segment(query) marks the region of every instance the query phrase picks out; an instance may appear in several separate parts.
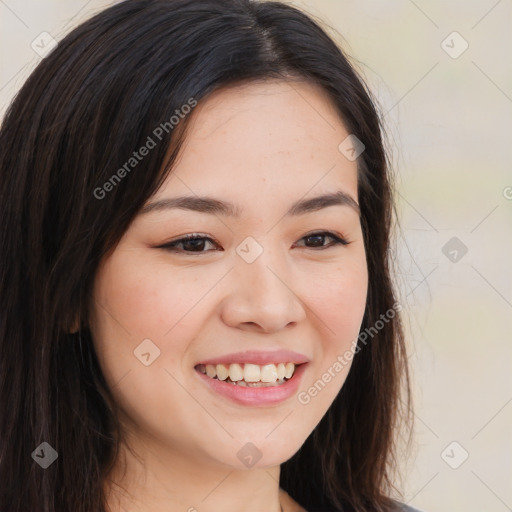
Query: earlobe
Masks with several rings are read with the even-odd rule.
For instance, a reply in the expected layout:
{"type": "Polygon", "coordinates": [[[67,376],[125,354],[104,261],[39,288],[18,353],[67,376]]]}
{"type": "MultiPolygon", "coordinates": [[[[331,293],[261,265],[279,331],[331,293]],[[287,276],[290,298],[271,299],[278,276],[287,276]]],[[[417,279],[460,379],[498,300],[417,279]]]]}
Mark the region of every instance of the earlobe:
{"type": "Polygon", "coordinates": [[[79,315],[76,315],[72,324],[68,331],[69,334],[74,334],[79,331],[80,326],[80,322],[79,315]]]}

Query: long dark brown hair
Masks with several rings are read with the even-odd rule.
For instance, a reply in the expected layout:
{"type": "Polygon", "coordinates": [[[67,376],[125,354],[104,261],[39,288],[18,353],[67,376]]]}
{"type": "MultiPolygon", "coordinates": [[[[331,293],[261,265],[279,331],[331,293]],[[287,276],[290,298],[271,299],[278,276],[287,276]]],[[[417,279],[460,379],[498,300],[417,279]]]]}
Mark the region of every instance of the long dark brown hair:
{"type": "MultiPolygon", "coordinates": [[[[186,135],[187,115],[179,122],[180,130],[162,129],[161,140],[137,166],[115,183],[109,180],[155,130],[193,100],[198,102],[224,86],[272,78],[298,77],[320,85],[329,93],[346,128],[366,145],[358,161],[358,193],[369,276],[368,294],[362,329],[371,329],[396,302],[391,275],[390,241],[393,222],[393,201],[388,160],[382,138],[382,123],[366,86],[340,49],[318,21],[286,3],[240,0],[126,0],[101,12],[69,33],[32,73],[7,110],[0,132],[0,409],[0,510],[12,512],[105,512],[104,481],[117,456],[121,433],[116,406],[100,370],[86,322],[90,311],[91,290],[98,264],[115,246],[145,202],[159,188],[171,168],[186,135]],[[45,441],[59,453],[57,461],[44,470],[32,458],[33,451],[45,441]],[[75,318],[81,318],[79,333],[69,334],[75,318]],[[103,198],[97,188],[109,191],[103,198]]],[[[355,356],[348,377],[333,404],[297,453],[281,466],[280,486],[309,511],[395,511],[393,477],[396,460],[396,433],[401,423],[411,424],[410,393],[401,315],[395,314],[355,356]]]]}

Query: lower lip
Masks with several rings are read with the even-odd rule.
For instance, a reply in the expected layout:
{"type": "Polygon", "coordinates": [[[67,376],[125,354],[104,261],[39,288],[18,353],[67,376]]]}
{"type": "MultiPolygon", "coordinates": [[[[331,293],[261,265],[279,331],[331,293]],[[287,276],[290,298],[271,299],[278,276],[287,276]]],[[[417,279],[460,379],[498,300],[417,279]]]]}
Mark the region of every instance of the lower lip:
{"type": "Polygon", "coordinates": [[[243,387],[209,377],[207,375],[195,370],[201,379],[214,391],[241,405],[256,406],[262,406],[276,404],[282,402],[295,394],[299,385],[307,363],[304,363],[296,368],[292,378],[280,385],[269,387],[243,387]]]}

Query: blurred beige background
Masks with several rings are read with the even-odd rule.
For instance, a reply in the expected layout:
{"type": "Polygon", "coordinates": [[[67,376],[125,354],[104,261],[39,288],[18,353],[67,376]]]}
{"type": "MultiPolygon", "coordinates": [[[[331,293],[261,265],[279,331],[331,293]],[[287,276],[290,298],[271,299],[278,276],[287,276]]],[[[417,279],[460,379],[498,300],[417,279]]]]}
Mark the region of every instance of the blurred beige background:
{"type": "MultiPolygon", "coordinates": [[[[397,177],[398,207],[401,229],[397,239],[399,271],[396,276],[407,317],[416,402],[416,432],[414,457],[404,467],[405,495],[410,504],[428,512],[502,512],[512,509],[512,348],[512,59],[512,2],[508,0],[451,1],[391,0],[299,0],[292,2],[321,19],[343,37],[342,44],[372,88],[384,113],[397,177]]],[[[100,0],[0,0],[0,118],[14,94],[40,59],[38,49],[51,42],[50,36],[58,41],[80,21],[112,3],[100,0]]]]}

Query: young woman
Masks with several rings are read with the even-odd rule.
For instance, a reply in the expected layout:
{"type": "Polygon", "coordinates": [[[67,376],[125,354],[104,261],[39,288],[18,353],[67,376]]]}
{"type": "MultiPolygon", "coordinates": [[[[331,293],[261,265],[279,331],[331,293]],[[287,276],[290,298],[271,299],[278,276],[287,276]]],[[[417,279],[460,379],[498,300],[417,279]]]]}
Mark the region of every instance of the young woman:
{"type": "Polygon", "coordinates": [[[0,132],[1,294],[0,321],[0,510],[42,512],[195,512],[390,511],[410,510],[393,490],[396,436],[402,424],[412,424],[405,347],[397,302],[390,275],[391,188],[378,115],[366,88],[336,44],[312,18],[285,3],[244,0],[128,0],[112,6],[72,31],[37,67],[9,107],[0,132]]]}

